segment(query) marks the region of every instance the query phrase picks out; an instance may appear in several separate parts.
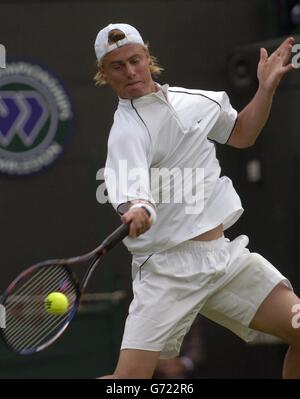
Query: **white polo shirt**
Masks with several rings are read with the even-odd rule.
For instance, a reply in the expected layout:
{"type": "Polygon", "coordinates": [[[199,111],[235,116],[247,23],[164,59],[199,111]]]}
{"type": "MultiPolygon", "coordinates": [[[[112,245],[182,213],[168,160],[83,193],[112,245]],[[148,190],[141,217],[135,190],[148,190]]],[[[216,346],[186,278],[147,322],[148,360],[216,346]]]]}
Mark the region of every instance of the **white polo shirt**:
{"type": "Polygon", "coordinates": [[[149,230],[135,239],[127,238],[123,241],[131,253],[148,255],[168,249],[222,224],[226,230],[239,218],[243,211],[240,199],[228,177],[220,177],[220,167],[216,155],[214,141],[224,144],[230,138],[238,113],[233,109],[225,92],[218,92],[187,89],[165,85],[159,87],[159,91],[133,100],[120,99],[108,141],[108,153],[104,175],[109,198],[115,209],[120,211],[120,205],[134,199],[146,199],[157,206],[157,221],[149,230]]]}

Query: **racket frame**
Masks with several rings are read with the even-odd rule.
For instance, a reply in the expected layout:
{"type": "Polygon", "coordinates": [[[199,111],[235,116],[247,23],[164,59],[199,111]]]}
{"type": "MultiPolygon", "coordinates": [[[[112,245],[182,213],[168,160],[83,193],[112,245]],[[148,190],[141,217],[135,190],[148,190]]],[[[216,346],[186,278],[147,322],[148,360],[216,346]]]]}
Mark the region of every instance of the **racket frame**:
{"type": "Polygon", "coordinates": [[[83,255],[64,259],[53,259],[40,262],[29,267],[20,273],[10,284],[1,297],[0,304],[4,306],[10,294],[14,292],[15,288],[24,280],[28,280],[28,276],[40,269],[55,265],[63,267],[73,283],[73,288],[75,288],[76,298],[70,310],[69,308],[69,314],[59,330],[47,341],[33,348],[21,350],[16,350],[7,340],[4,331],[6,330],[0,328],[0,334],[5,344],[14,352],[23,355],[29,355],[44,350],[52,344],[62,335],[76,315],[80,304],[80,300],[83,293],[93,272],[97,266],[102,256],[107,253],[129,234],[129,225],[124,224],[120,226],[112,233],[96,248],[92,251],[83,255]],[[90,262],[80,284],[75,275],[70,267],[83,262],[90,262]]]}

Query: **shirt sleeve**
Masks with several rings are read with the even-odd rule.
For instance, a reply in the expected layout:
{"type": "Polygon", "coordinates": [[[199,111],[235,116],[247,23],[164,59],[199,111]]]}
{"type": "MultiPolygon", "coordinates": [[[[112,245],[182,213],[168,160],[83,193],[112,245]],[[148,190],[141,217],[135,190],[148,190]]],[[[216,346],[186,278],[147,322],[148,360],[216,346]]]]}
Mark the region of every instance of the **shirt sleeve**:
{"type": "Polygon", "coordinates": [[[105,182],[109,200],[117,212],[124,213],[122,209],[126,209],[126,203],[133,200],[142,199],[155,204],[151,194],[150,183],[150,168],[151,160],[150,155],[151,143],[146,133],[139,126],[129,130],[115,128],[113,125],[108,142],[108,153],[104,173],[105,182]]]}
{"type": "Polygon", "coordinates": [[[209,133],[208,138],[224,145],[228,140],[234,128],[237,118],[237,111],[231,106],[228,95],[224,92],[215,92],[213,100],[218,104],[220,108],[220,112],[215,124],[209,133]]]}

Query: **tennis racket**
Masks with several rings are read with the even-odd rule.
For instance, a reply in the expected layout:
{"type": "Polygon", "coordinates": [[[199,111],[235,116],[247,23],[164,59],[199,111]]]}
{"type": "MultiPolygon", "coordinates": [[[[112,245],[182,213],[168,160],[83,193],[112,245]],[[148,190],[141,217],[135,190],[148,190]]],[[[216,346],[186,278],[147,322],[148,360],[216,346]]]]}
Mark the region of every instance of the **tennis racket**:
{"type": "Polygon", "coordinates": [[[5,308],[5,328],[0,330],[5,343],[15,352],[22,355],[26,355],[41,351],[46,348],[59,338],[66,329],[76,314],[80,303],[80,299],[92,274],[102,257],[129,234],[129,225],[123,224],[111,234],[94,250],[84,255],[67,259],[61,259],[47,260],[36,264],[26,269],[11,283],[2,296],[0,302],[5,308]],[[51,314],[45,305],[45,299],[52,292],[58,292],[67,296],[68,304],[67,310],[60,314],[51,314]],[[88,264],[80,283],[73,269],[81,264],[88,264]]]}

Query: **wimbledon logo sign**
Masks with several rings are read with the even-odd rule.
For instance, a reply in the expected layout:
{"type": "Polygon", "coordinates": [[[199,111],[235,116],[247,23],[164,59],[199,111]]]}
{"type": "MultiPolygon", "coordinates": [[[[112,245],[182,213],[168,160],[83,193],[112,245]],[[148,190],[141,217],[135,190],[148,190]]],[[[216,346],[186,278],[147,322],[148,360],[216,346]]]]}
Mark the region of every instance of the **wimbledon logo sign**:
{"type": "Polygon", "coordinates": [[[6,69],[0,69],[0,173],[11,175],[27,175],[39,172],[52,164],[62,152],[68,135],[73,116],[70,101],[59,81],[40,66],[25,62],[6,63],[6,69]]]}

